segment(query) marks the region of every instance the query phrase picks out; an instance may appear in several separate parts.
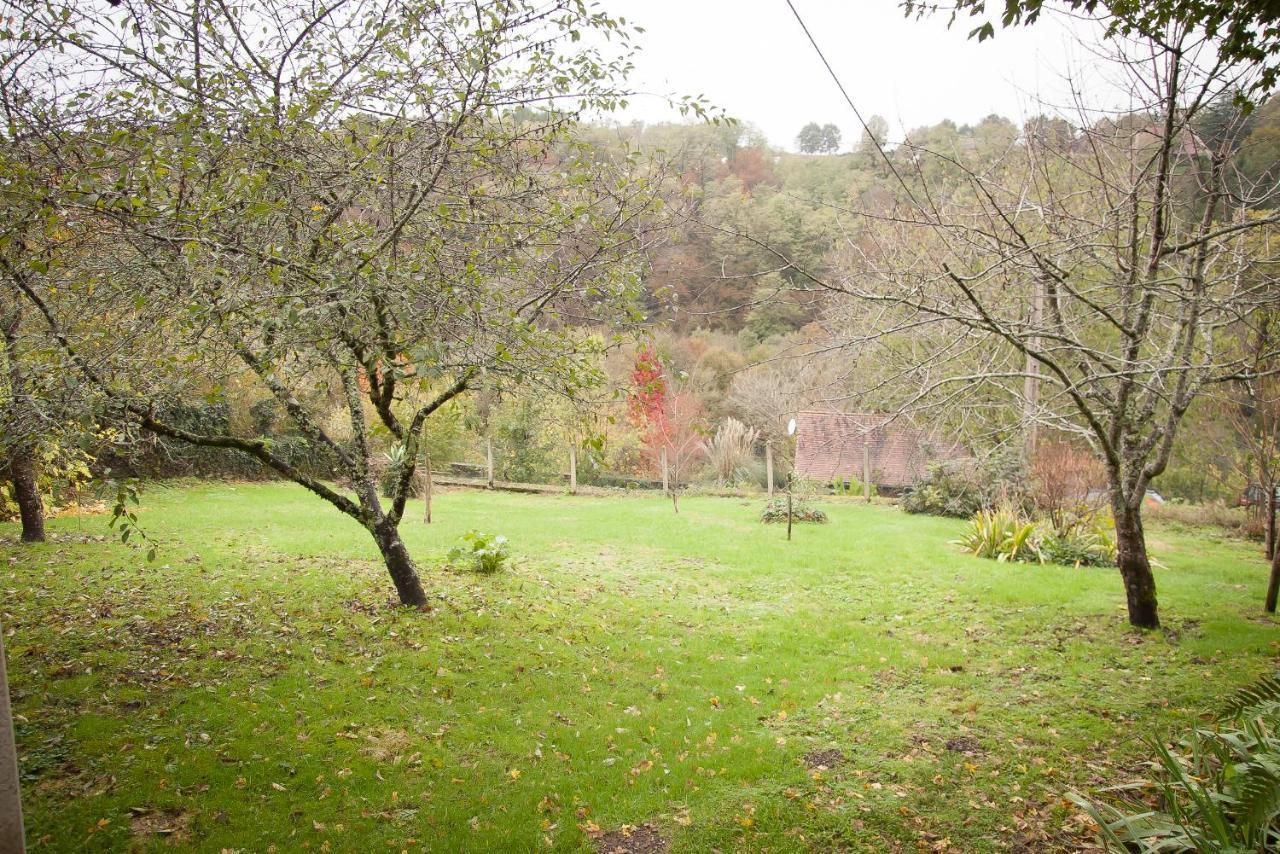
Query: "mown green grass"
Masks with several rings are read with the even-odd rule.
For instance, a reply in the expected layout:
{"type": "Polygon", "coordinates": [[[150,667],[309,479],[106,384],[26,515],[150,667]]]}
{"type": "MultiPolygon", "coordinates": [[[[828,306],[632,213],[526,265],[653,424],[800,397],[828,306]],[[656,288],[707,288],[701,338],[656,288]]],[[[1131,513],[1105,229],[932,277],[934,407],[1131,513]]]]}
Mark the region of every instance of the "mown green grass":
{"type": "Polygon", "coordinates": [[[142,523],[161,546],[157,561],[107,539],[104,516],[56,519],[51,544],[20,548],[6,526],[4,624],[20,743],[28,837],[36,850],[407,850],[474,851],[590,848],[594,831],[650,821],[680,850],[1044,850],[1089,838],[1064,793],[1130,778],[1146,752],[1141,741],[1212,709],[1224,692],[1277,664],[1276,622],[1260,614],[1265,571],[1254,546],[1174,528],[1150,531],[1166,631],[1142,634],[1125,627],[1122,589],[1115,571],[1000,564],[964,556],[952,545],[959,523],[906,515],[890,507],[831,502],[829,525],[799,526],[788,544],[782,527],[758,524],[759,501],[686,497],[677,515],[659,498],[540,497],[462,491],[437,496],[434,525],[410,517],[403,529],[436,601],[429,614],[390,608],[391,588],[365,532],[297,487],[274,484],[153,487],[143,495],[142,523]],[[511,570],[483,577],[443,569],[443,554],[471,527],[507,535],[515,557],[511,570]],[[802,757],[832,747],[847,758],[826,771],[809,769],[802,757]]]}

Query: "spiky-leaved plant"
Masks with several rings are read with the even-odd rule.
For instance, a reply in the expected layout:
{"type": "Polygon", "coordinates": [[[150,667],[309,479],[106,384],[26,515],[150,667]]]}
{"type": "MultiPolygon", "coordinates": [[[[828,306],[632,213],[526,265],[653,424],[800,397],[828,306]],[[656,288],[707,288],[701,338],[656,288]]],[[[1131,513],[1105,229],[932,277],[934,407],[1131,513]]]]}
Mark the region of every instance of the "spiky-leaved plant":
{"type": "Polygon", "coordinates": [[[1109,850],[1149,852],[1268,852],[1280,845],[1280,675],[1269,675],[1239,690],[1227,701],[1213,728],[1198,728],[1174,746],[1156,741],[1152,779],[1105,789],[1113,797],[1108,803],[1072,793],[1070,797],[1098,824],[1100,837],[1109,850]],[[1159,800],[1154,805],[1142,796],[1154,790],[1159,800]]]}

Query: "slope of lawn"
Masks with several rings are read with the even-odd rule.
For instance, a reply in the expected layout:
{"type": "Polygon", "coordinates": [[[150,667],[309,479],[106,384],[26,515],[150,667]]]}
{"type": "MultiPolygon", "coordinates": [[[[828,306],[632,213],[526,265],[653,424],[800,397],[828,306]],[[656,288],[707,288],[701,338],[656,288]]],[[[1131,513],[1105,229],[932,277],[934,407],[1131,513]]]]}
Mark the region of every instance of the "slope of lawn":
{"type": "Polygon", "coordinates": [[[1224,692],[1276,665],[1280,634],[1259,607],[1266,572],[1254,545],[1161,527],[1149,531],[1166,630],[1142,635],[1125,627],[1121,585],[1115,571],[1002,564],[963,556],[952,544],[959,522],[908,516],[891,507],[830,503],[830,524],[798,526],[789,544],[782,528],[756,522],[762,501],[688,497],[675,515],[666,500],[454,492],[438,496],[432,526],[411,514],[403,529],[436,598],[430,613],[398,610],[367,534],[294,485],[154,486],[143,495],[142,524],[160,546],[157,561],[107,538],[105,516],[55,519],[53,543],[20,548],[14,526],[3,526],[4,628],[17,721],[29,839],[34,850],[579,850],[594,847],[601,832],[647,823],[677,850],[1050,850],[1089,841],[1083,820],[1062,795],[1132,778],[1146,754],[1142,740],[1213,709],[1224,692]],[[444,552],[472,527],[510,537],[514,566],[499,575],[480,576],[443,569],[444,552]]]}

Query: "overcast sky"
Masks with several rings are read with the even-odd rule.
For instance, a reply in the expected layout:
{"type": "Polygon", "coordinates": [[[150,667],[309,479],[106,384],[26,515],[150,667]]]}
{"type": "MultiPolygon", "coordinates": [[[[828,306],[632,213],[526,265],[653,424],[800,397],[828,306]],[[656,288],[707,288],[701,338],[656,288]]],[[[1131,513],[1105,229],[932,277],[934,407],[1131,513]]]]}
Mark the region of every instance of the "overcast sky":
{"type": "MultiPolygon", "coordinates": [[[[1016,120],[1041,112],[1036,99],[1062,104],[1067,98],[1066,72],[1088,76],[1094,57],[1077,43],[1076,34],[1096,44],[1095,27],[1048,15],[1034,26],[998,31],[996,38],[980,44],[966,37],[972,23],[966,20],[947,30],[945,14],[921,21],[905,19],[896,0],[792,0],[865,118],[877,113],[889,121],[891,139],[900,139],[901,131],[949,118],[961,124],[974,122],[994,112],[1016,120]]],[[[733,116],[758,126],[775,145],[793,148],[796,134],[806,122],[835,123],[842,129],[845,149],[857,143],[862,131],[783,0],[601,0],[604,8],[646,27],[633,85],[651,93],[703,94],[733,116]]],[[[658,97],[642,97],[620,118],[656,121],[677,118],[658,97]]]]}

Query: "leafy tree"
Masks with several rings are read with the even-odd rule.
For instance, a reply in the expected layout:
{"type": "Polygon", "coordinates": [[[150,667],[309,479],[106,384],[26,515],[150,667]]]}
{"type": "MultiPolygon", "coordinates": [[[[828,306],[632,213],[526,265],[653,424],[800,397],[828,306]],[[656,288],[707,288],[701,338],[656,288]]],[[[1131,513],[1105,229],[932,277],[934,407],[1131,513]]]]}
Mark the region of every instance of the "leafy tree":
{"type": "Polygon", "coordinates": [[[637,353],[630,377],[630,388],[628,398],[628,412],[632,422],[638,426],[644,426],[661,419],[664,415],[667,396],[667,381],[662,360],[652,343],[643,345],[637,353]]]}
{"type": "MultiPolygon", "coordinates": [[[[1110,34],[1163,41],[1170,28],[1202,33],[1214,44],[1221,60],[1228,65],[1242,64],[1256,66],[1260,72],[1247,89],[1253,95],[1263,95],[1275,87],[1280,70],[1280,6],[1273,0],[1116,0],[1058,0],[1059,5],[1077,12],[1105,14],[1110,34]]],[[[1045,0],[1002,0],[999,21],[1004,27],[1034,23],[1046,6],[1045,0]]],[[[987,15],[988,0],[959,0],[951,8],[951,22],[963,14],[979,18],[987,15]]],[[[937,4],[926,0],[904,0],[901,4],[908,15],[924,15],[937,10],[937,4]]],[[[995,35],[995,24],[988,19],[973,29],[969,36],[982,41],[995,35]]]]}
{"type": "Polygon", "coordinates": [[[796,139],[796,144],[799,151],[808,154],[835,153],[840,149],[841,133],[838,127],[833,124],[818,125],[815,121],[805,125],[801,130],[796,139]]]}
{"type": "Polygon", "coordinates": [[[625,70],[629,34],[619,21],[574,2],[500,4],[478,15],[468,2],[378,2],[349,6],[199,4],[184,8],[142,0],[108,23],[80,4],[55,2],[27,8],[13,31],[33,57],[14,72],[43,96],[13,105],[6,143],[48,165],[27,195],[42,221],[93,239],[92,249],[5,268],[5,287],[32,311],[63,366],[144,431],[202,446],[233,449],[301,485],[365,527],[381,552],[402,603],[422,605],[427,596],[399,533],[426,421],[466,390],[511,382],[570,393],[598,379],[593,359],[605,343],[576,329],[592,319],[625,322],[634,303],[640,252],[648,243],[663,179],[634,158],[597,159],[572,138],[576,110],[608,110],[621,100],[613,81],[625,70]],[[312,476],[282,454],[268,436],[180,427],[166,418],[162,404],[200,386],[224,396],[215,379],[234,370],[249,371],[316,452],[334,459],[333,480],[312,476]],[[370,418],[399,445],[402,465],[385,504],[376,485],[378,442],[370,418]],[[625,52],[616,58],[584,46],[591,31],[609,35],[625,52]],[[347,421],[340,433],[323,420],[333,402],[347,421]],[[537,108],[532,118],[512,113],[520,105],[537,108]]]}
{"type": "Polygon", "coordinates": [[[762,341],[772,337],[793,331],[801,326],[807,319],[807,313],[802,305],[798,304],[787,288],[787,284],[778,273],[771,273],[761,279],[761,283],[753,295],[753,306],[744,328],[762,341]]]}
{"type": "Polygon", "coordinates": [[[859,155],[869,163],[876,164],[882,162],[881,154],[888,141],[889,124],[886,119],[878,115],[873,115],[867,121],[859,142],[858,151],[859,155]]]}
{"type": "Polygon", "coordinates": [[[698,397],[686,391],[676,389],[653,345],[648,343],[637,353],[628,395],[628,412],[630,420],[640,433],[644,452],[653,468],[666,467],[668,478],[668,493],[678,514],[678,495],[682,484],[692,466],[706,453],[703,438],[703,407],[698,397]]]}
{"type": "Polygon", "coordinates": [[[3,362],[6,380],[0,417],[3,433],[5,467],[11,485],[10,494],[19,511],[22,542],[43,542],[45,538],[44,522],[45,508],[39,484],[38,463],[39,437],[35,428],[39,413],[24,364],[25,359],[19,335],[22,316],[16,305],[11,305],[0,320],[0,332],[3,336],[3,362]]]}
{"type": "MultiPolygon", "coordinates": [[[[0,465],[11,484],[7,491],[21,518],[23,543],[44,541],[45,497],[53,497],[59,487],[73,487],[88,476],[86,445],[101,415],[94,390],[60,370],[59,360],[49,354],[47,344],[34,332],[39,320],[14,290],[0,289],[0,465]]],[[[63,228],[57,217],[50,217],[41,199],[45,174],[56,165],[36,146],[0,145],[0,281],[6,281],[25,271],[47,271],[56,256],[86,251],[82,236],[63,228]]],[[[32,43],[12,45],[0,57],[0,116],[4,120],[0,138],[14,140],[23,128],[20,108],[38,95],[17,72],[45,46],[35,38],[32,43]]],[[[65,120],[74,124],[88,118],[82,108],[72,105],[66,109],[65,120]]]]}

